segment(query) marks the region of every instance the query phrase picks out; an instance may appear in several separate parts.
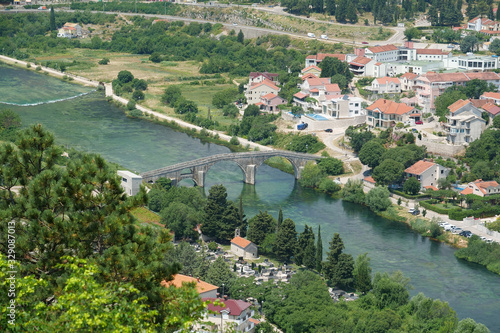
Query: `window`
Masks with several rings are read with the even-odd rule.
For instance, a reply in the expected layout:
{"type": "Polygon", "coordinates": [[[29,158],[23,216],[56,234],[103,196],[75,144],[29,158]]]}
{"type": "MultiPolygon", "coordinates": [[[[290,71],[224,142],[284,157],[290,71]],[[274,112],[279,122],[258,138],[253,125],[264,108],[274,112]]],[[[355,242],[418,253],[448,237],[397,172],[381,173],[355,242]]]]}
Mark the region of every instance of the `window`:
{"type": "Polygon", "coordinates": [[[122,177],[122,182],[123,182],[127,183],[127,179],[122,177]]]}

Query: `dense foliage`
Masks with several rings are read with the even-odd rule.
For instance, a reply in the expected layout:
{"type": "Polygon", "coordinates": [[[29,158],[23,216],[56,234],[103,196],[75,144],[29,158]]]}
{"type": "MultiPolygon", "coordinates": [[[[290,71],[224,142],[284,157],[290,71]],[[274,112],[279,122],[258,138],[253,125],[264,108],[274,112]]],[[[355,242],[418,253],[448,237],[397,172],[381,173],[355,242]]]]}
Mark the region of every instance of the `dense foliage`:
{"type": "Polygon", "coordinates": [[[489,244],[483,241],[477,236],[473,236],[469,239],[467,248],[463,248],[456,251],[455,255],[459,258],[486,266],[488,270],[492,271],[500,275],[500,244],[494,243],[489,244]]]}
{"type": "MultiPolygon", "coordinates": [[[[162,281],[171,277],[179,268],[178,264],[165,264],[164,259],[172,250],[172,239],[167,230],[137,225],[129,210],[145,203],[145,193],[142,189],[136,197],[128,197],[123,193],[117,173],[98,155],[62,156],[62,149],[54,144],[54,137],[37,124],[21,132],[15,144],[5,144],[0,147],[0,207],[1,252],[11,255],[20,264],[17,277],[41,286],[33,289],[33,285],[26,287],[30,298],[17,308],[23,320],[15,321],[23,331],[47,331],[60,320],[61,326],[55,330],[62,331],[71,324],[92,330],[93,325],[104,325],[108,322],[88,323],[86,318],[93,317],[95,309],[89,306],[97,297],[102,308],[108,307],[116,322],[108,324],[127,326],[130,311],[136,313],[139,322],[133,324],[139,327],[147,328],[153,319],[157,328],[161,330],[180,328],[196,319],[202,307],[193,288],[171,289],[161,285],[162,281]],[[80,270],[72,268],[68,270],[61,264],[75,257],[75,265],[88,265],[96,281],[85,277],[80,270]],[[15,253],[12,252],[7,236],[12,233],[7,230],[15,230],[15,253]],[[189,310],[182,306],[172,307],[171,301],[175,298],[178,304],[190,304],[189,310]],[[85,289],[93,294],[84,295],[78,291],[85,289]],[[114,307],[120,298],[120,308],[114,307]],[[64,259],[69,253],[72,258],[64,259]]],[[[2,283],[2,297],[6,298],[8,285],[2,283]]],[[[2,316],[4,321],[1,326],[6,327],[6,317],[2,316]]]]}

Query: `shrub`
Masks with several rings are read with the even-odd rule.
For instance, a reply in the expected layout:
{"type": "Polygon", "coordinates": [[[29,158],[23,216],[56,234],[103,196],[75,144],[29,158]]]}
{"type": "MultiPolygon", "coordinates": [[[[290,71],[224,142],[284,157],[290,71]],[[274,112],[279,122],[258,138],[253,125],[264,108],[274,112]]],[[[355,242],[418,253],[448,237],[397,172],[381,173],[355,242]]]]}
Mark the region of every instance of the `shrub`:
{"type": "Polygon", "coordinates": [[[143,92],[139,90],[135,90],[132,95],[132,98],[137,101],[138,100],[144,100],[145,96],[143,92]]]}
{"type": "Polygon", "coordinates": [[[143,112],[137,109],[135,109],[131,111],[127,114],[130,116],[136,118],[142,117],[143,116],[143,112]]]}
{"type": "Polygon", "coordinates": [[[230,139],[229,143],[232,145],[239,145],[240,143],[237,137],[235,136],[234,136],[230,139]]]}
{"type": "Polygon", "coordinates": [[[390,193],[387,188],[378,186],[370,190],[366,195],[365,201],[367,206],[372,210],[376,212],[388,210],[387,209],[391,206],[391,202],[389,198],[390,193]]]}
{"type": "Polygon", "coordinates": [[[331,194],[337,192],[341,190],[341,186],[337,184],[330,179],[329,178],[325,178],[319,183],[319,187],[318,187],[320,191],[331,194]]]}
{"type": "Polygon", "coordinates": [[[213,252],[217,251],[218,247],[217,243],[212,241],[212,243],[211,241],[208,245],[208,249],[213,252]]]}
{"type": "Polygon", "coordinates": [[[31,64],[28,62],[26,65],[27,68],[31,68],[31,64]]]}
{"type": "Polygon", "coordinates": [[[109,58],[105,58],[101,59],[98,63],[100,65],[105,65],[109,64],[110,61],[109,58]]]}
{"type": "Polygon", "coordinates": [[[136,102],[134,100],[130,100],[127,104],[127,109],[130,111],[136,109],[136,102]]]}

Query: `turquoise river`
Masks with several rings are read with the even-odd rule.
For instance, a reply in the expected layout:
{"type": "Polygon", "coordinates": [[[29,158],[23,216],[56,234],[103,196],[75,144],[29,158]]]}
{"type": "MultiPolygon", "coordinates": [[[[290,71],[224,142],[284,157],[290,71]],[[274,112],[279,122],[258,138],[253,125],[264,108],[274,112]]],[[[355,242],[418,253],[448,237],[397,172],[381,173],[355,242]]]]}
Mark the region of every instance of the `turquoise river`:
{"type": "MultiPolygon", "coordinates": [[[[255,186],[244,184],[242,172],[234,163],[217,163],[208,173],[206,192],[211,185],[222,183],[227,187],[230,199],[235,200],[242,196],[246,215],[250,217],[265,209],[276,217],[281,206],[286,218],[291,218],[296,222],[298,231],[302,231],[305,224],[313,227],[315,231],[321,225],[324,250],[328,248],[328,242],[336,231],[340,234],[346,246],[346,251],[354,256],[367,252],[371,258],[374,271],[391,271],[400,270],[409,277],[414,288],[411,293],[423,292],[428,296],[446,301],[452,306],[461,319],[469,317],[488,326],[492,332],[500,332],[500,277],[480,266],[456,259],[453,248],[422,237],[403,224],[394,222],[378,217],[364,207],[344,202],[298,186],[293,176],[264,165],[258,168],[255,186]]],[[[105,101],[101,94],[90,89],[22,69],[0,65],[0,108],[9,108],[21,115],[24,125],[40,123],[55,134],[58,142],[65,146],[96,153],[133,171],[141,172],[188,160],[229,151],[226,147],[206,143],[163,126],[144,121],[125,117],[122,111],[105,101]]]]}

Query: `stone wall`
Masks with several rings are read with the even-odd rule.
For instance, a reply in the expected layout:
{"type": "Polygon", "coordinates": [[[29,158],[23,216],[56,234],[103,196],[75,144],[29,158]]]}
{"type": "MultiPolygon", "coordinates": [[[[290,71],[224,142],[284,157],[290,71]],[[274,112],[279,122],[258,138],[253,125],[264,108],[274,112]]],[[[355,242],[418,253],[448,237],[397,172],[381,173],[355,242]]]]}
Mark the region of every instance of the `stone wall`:
{"type": "Polygon", "coordinates": [[[451,157],[465,153],[465,146],[461,145],[451,145],[446,143],[438,142],[430,140],[424,138],[421,140],[417,139],[415,143],[419,146],[427,146],[427,152],[443,156],[451,157]]]}

